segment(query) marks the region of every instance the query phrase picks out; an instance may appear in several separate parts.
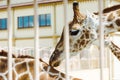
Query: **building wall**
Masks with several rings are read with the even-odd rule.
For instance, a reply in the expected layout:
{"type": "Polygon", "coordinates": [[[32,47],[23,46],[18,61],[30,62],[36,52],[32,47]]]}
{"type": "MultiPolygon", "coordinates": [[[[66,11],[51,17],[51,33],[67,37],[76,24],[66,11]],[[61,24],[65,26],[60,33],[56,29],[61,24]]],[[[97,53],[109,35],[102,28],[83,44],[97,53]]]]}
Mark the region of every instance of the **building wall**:
{"type": "MultiPolygon", "coordinates": [[[[1,30],[0,33],[0,39],[7,39],[7,30],[1,30]]],[[[7,14],[6,9],[2,9],[1,11],[0,9],[0,18],[6,18],[7,16],[7,14]]]]}

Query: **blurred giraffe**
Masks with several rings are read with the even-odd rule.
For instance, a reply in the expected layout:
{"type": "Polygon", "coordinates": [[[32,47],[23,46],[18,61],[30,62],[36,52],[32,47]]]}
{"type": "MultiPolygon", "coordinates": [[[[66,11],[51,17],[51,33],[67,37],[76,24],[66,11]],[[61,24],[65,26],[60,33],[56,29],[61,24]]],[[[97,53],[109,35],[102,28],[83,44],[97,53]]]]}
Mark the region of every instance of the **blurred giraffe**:
{"type": "MultiPolygon", "coordinates": [[[[34,58],[30,56],[23,56],[23,55],[16,57],[13,55],[12,61],[12,65],[13,79],[11,80],[35,80],[33,79],[34,77],[34,58]]],[[[40,70],[40,75],[39,73],[40,80],[65,80],[65,76],[66,76],[65,74],[55,69],[51,66],[49,65],[41,59],[39,59],[40,64],[38,66],[40,70]]],[[[6,55],[7,57],[7,52],[6,52],[2,50],[0,53],[0,80],[9,80],[7,79],[8,77],[8,68],[7,59],[6,55]]],[[[70,76],[70,80],[81,80],[81,79],[70,76]]]]}

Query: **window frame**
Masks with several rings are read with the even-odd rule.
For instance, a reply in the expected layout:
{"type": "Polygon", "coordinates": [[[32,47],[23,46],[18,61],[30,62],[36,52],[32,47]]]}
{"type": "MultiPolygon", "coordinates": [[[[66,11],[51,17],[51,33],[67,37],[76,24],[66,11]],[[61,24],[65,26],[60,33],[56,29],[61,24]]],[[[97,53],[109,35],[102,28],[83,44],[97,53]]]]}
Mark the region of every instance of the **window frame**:
{"type": "Polygon", "coordinates": [[[7,30],[7,18],[0,18],[0,30],[7,30]],[[5,20],[5,24],[4,27],[2,27],[3,23],[2,24],[2,20],[5,20]]]}
{"type": "Polygon", "coordinates": [[[39,27],[50,27],[51,25],[51,14],[41,14],[39,16],[39,27]],[[41,16],[43,15],[45,18],[45,25],[41,25],[41,16]],[[47,15],[50,15],[50,24],[48,26],[47,15]]]}
{"type": "Polygon", "coordinates": [[[33,28],[34,26],[34,16],[32,15],[28,15],[30,16],[21,16],[17,17],[18,26],[16,27],[19,29],[29,28],[33,28]],[[24,20],[26,20],[23,18],[27,17],[28,18],[28,22],[27,25],[29,26],[25,26],[24,20]],[[31,27],[30,22],[30,17],[33,17],[33,21],[32,19],[33,22],[33,25],[31,27]],[[22,18],[22,24],[21,22],[22,26],[21,27],[19,21],[20,23],[20,19],[18,18],[22,18]]]}

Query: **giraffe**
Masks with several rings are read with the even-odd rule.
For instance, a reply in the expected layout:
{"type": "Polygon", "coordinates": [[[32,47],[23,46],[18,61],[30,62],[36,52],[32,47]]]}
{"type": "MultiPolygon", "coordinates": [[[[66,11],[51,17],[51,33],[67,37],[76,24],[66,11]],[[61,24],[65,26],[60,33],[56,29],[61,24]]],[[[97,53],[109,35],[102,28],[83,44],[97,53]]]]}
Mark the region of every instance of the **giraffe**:
{"type": "Polygon", "coordinates": [[[105,41],[105,46],[107,46],[116,57],[120,62],[120,47],[116,45],[113,41],[107,38],[105,41]]]}
{"type": "MultiPolygon", "coordinates": [[[[92,45],[91,44],[97,45],[98,47],[99,43],[98,45],[98,40],[99,34],[98,36],[99,28],[99,15],[98,11],[97,13],[89,13],[85,15],[81,13],[80,14],[79,7],[79,6],[77,2],[74,2],[73,5],[74,16],[72,22],[69,23],[69,32],[70,40],[69,38],[70,44],[70,57],[71,57],[77,54],[81,51],[85,49],[86,48],[90,49],[88,48],[92,45]]],[[[117,6],[114,6],[106,8],[103,10],[102,21],[103,25],[101,26],[104,27],[104,31],[105,35],[107,35],[113,32],[117,32],[120,31],[120,5],[115,5],[117,6]]],[[[49,63],[51,66],[56,67],[60,65],[61,61],[65,59],[64,47],[63,42],[64,44],[64,37],[62,32],[62,35],[53,52],[50,58],[49,63]]]]}
{"type": "MultiPolygon", "coordinates": [[[[33,80],[34,70],[34,58],[30,56],[22,56],[24,55],[17,57],[13,56],[12,61],[12,66],[13,64],[12,68],[13,78],[12,80],[33,80]]],[[[40,71],[40,75],[38,76],[40,76],[40,80],[65,80],[65,76],[66,76],[65,74],[53,68],[53,67],[49,65],[41,59],[39,59],[40,63],[39,67],[40,71]]],[[[8,72],[8,68],[7,59],[6,54],[7,56],[7,52],[6,52],[2,50],[0,53],[0,80],[7,80],[8,72]]],[[[70,76],[70,80],[82,80],[82,79],[71,77],[73,76],[70,76]]]]}

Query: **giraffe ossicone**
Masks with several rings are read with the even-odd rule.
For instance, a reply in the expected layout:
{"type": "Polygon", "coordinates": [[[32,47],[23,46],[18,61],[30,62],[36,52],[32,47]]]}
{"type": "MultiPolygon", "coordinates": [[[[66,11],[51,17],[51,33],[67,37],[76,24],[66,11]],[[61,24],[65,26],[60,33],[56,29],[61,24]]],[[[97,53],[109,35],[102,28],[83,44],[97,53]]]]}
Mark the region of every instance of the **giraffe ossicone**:
{"type": "MultiPolygon", "coordinates": [[[[34,58],[30,56],[21,56],[17,57],[13,56],[12,61],[12,70],[13,74],[12,75],[13,79],[11,80],[34,80],[34,58]]],[[[55,69],[51,66],[49,65],[41,59],[39,59],[39,63],[40,62],[38,66],[40,70],[40,75],[39,73],[40,80],[65,80],[66,78],[65,79],[66,75],[65,74],[55,69]]],[[[6,52],[2,50],[0,53],[0,80],[8,80],[8,66],[7,62],[8,60],[6,56],[7,56],[7,52],[6,52]]],[[[75,77],[68,75],[70,76],[70,80],[80,80],[82,79],[76,78],[75,77]]]]}
{"type": "MultiPolygon", "coordinates": [[[[70,40],[69,38],[70,44],[70,57],[75,55],[79,53],[80,53],[80,51],[86,48],[88,48],[92,45],[90,44],[94,44],[98,46],[99,46],[98,42],[96,41],[98,41],[99,33],[98,34],[99,30],[99,17],[98,13],[99,12],[90,14],[88,13],[87,15],[83,15],[79,10],[79,6],[77,2],[74,2],[73,5],[73,10],[74,14],[73,19],[69,24],[69,32],[70,40]]],[[[104,27],[104,31],[105,35],[107,35],[113,32],[115,32],[120,31],[120,5],[116,5],[111,7],[106,8],[103,10],[102,21],[103,25],[100,27],[104,27]]],[[[63,34],[65,33],[62,33],[61,37],[52,54],[50,58],[49,64],[54,67],[56,67],[60,65],[61,61],[65,59],[64,47],[63,42],[64,44],[64,38],[63,34]]]]}

